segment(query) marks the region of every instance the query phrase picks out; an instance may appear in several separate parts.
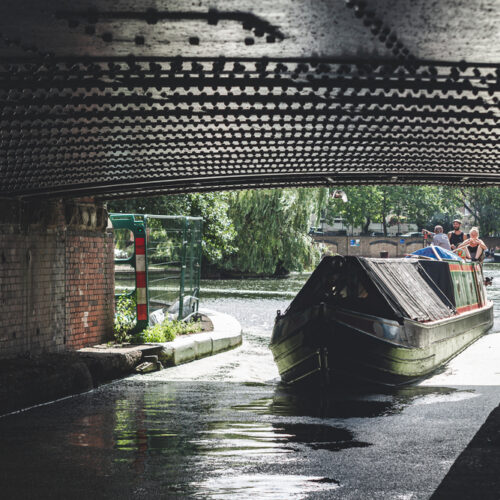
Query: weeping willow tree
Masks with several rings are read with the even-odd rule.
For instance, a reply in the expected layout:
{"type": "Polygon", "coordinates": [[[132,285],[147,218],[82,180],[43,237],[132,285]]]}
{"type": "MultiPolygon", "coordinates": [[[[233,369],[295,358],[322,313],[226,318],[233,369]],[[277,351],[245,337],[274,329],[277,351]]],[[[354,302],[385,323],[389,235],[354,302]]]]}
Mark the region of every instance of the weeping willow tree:
{"type": "Polygon", "coordinates": [[[264,274],[279,274],[289,271],[300,271],[312,268],[320,259],[320,250],[308,234],[311,217],[317,214],[326,203],[328,191],[326,188],[299,188],[297,189],[277,189],[242,191],[231,193],[228,215],[233,222],[236,233],[234,245],[239,249],[225,261],[224,268],[246,272],[264,274]]]}

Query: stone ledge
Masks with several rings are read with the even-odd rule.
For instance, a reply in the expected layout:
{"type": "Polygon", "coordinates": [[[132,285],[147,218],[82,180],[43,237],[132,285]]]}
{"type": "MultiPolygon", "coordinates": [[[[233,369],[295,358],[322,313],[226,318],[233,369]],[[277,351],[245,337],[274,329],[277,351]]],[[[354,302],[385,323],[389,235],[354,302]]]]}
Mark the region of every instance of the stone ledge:
{"type": "Polygon", "coordinates": [[[212,321],[214,331],[181,336],[171,342],[160,344],[133,345],[121,347],[112,347],[105,345],[26,359],[3,360],[0,369],[0,415],[87,391],[103,383],[126,376],[134,372],[136,366],[142,362],[145,356],[157,355],[160,361],[167,366],[173,366],[205,357],[239,346],[242,342],[241,326],[236,319],[228,315],[209,310],[200,310],[212,321]]]}
{"type": "Polygon", "coordinates": [[[166,366],[174,366],[219,353],[236,347],[242,344],[242,340],[241,325],[236,319],[228,315],[209,310],[204,309],[199,311],[208,317],[211,321],[213,325],[213,331],[209,332],[191,334],[177,338],[173,341],[156,345],[161,346],[161,350],[158,355],[161,362],[166,366]]]}

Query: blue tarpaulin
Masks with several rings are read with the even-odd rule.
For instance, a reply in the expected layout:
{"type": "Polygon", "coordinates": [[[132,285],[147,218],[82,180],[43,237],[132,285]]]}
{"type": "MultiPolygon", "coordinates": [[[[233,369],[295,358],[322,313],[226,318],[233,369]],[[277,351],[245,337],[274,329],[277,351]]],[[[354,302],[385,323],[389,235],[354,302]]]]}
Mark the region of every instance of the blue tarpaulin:
{"type": "Polygon", "coordinates": [[[411,256],[412,255],[416,255],[428,257],[436,260],[440,260],[436,256],[436,252],[441,259],[459,261],[463,260],[456,254],[448,250],[444,249],[440,247],[431,245],[412,252],[411,256]]]}

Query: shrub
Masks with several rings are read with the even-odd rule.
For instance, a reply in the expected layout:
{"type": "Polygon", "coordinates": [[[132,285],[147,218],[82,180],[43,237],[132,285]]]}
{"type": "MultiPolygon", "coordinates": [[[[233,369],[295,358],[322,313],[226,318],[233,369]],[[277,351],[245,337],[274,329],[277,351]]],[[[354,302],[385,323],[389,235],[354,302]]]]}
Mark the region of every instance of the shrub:
{"type": "Polygon", "coordinates": [[[166,342],[174,340],[177,335],[192,333],[201,331],[201,322],[199,321],[186,322],[174,320],[165,320],[163,323],[148,327],[147,329],[142,332],[141,337],[144,342],[166,342]]]}
{"type": "Polygon", "coordinates": [[[131,339],[131,333],[136,323],[136,302],[135,295],[131,296],[124,292],[117,300],[115,309],[114,332],[114,339],[119,343],[129,342],[131,339]]]}

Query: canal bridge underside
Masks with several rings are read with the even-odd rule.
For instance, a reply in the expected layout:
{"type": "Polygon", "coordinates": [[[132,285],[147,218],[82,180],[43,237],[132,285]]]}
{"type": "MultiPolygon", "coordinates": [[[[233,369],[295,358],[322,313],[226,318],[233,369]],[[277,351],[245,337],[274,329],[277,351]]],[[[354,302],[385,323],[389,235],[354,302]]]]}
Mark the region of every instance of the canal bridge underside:
{"type": "Polygon", "coordinates": [[[201,2],[108,0],[3,0],[0,11],[0,196],[17,198],[97,196],[107,198],[240,188],[385,183],[500,185],[500,163],[498,154],[500,73],[500,8],[498,2],[461,0],[408,0],[348,1],[264,0],[252,4],[239,0],[201,2]]]}

